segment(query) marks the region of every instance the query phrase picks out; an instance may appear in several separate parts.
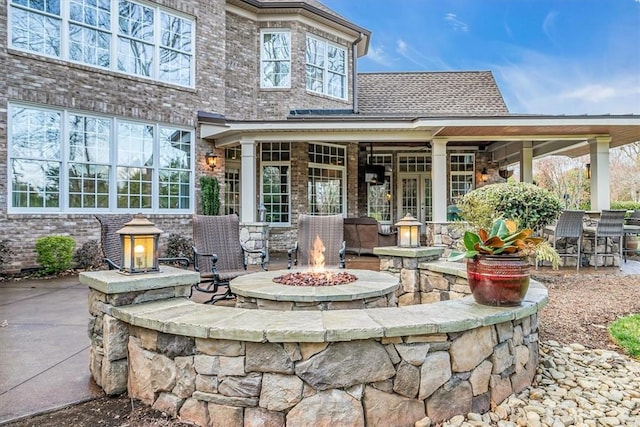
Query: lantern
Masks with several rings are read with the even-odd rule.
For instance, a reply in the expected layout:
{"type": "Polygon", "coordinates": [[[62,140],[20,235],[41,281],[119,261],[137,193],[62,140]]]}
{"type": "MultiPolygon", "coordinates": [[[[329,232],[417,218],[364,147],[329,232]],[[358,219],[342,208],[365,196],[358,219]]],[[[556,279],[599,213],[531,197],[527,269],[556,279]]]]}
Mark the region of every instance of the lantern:
{"type": "Polygon", "coordinates": [[[420,246],[420,229],[422,225],[418,220],[409,213],[407,213],[402,219],[395,224],[398,229],[398,247],[407,247],[411,248],[420,246]]]}
{"type": "Polygon", "coordinates": [[[205,152],[205,160],[206,164],[210,167],[211,170],[214,170],[217,164],[217,156],[215,153],[211,152],[207,152],[206,154],[205,152]]]}
{"type": "Polygon", "coordinates": [[[159,272],[158,253],[158,239],[162,231],[155,227],[155,224],[151,222],[141,214],[136,214],[131,221],[125,224],[117,233],[121,235],[122,251],[122,264],[120,268],[121,273],[132,274],[154,272],[159,272]]]}

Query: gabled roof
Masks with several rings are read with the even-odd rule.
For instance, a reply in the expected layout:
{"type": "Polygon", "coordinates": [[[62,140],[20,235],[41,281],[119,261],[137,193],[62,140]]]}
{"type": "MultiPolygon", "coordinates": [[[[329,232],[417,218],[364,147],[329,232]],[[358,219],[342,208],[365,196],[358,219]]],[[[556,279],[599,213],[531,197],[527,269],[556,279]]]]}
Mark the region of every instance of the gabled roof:
{"type": "Polygon", "coordinates": [[[469,71],[467,72],[428,72],[358,73],[357,89],[359,113],[363,115],[415,115],[424,117],[451,116],[501,116],[509,114],[508,110],[491,71],[469,71]]]}

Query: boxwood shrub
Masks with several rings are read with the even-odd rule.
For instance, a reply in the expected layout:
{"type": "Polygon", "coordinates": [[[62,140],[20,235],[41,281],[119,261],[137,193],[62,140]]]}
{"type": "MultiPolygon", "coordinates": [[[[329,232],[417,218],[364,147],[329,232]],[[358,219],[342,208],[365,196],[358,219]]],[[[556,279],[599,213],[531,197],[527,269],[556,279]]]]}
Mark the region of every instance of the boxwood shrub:
{"type": "Polygon", "coordinates": [[[66,236],[47,236],[36,240],[35,248],[37,253],[36,261],[40,264],[41,269],[39,274],[44,275],[56,275],[70,268],[72,263],[75,241],[72,237],[66,236]]]}
{"type": "Polygon", "coordinates": [[[517,221],[521,228],[530,228],[534,230],[538,230],[552,223],[559,215],[563,207],[561,200],[549,191],[534,184],[514,182],[506,182],[486,186],[473,190],[458,200],[457,204],[460,210],[460,216],[474,227],[480,227],[488,229],[493,221],[500,217],[517,221]]]}

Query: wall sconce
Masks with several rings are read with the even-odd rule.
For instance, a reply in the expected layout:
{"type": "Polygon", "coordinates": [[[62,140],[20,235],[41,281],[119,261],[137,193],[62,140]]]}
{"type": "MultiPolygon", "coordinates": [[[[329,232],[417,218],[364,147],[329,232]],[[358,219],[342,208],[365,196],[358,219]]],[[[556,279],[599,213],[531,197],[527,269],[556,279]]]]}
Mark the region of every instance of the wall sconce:
{"type": "Polygon", "coordinates": [[[133,219],[116,232],[121,235],[122,251],[122,265],[119,272],[126,274],[133,274],[153,272],[159,272],[158,253],[158,240],[162,231],[155,227],[155,224],[151,222],[140,213],[133,216],[133,219]]]}
{"type": "Polygon", "coordinates": [[[205,159],[206,163],[210,168],[212,170],[216,167],[217,159],[217,155],[213,152],[207,152],[205,155],[205,159]]]}
{"type": "Polygon", "coordinates": [[[409,213],[408,213],[394,225],[398,228],[397,246],[402,247],[415,248],[420,247],[420,229],[423,224],[409,213]]]}
{"type": "Polygon", "coordinates": [[[483,167],[481,171],[481,179],[483,183],[487,181],[489,177],[488,178],[488,173],[486,167],[483,167]]]}
{"type": "Polygon", "coordinates": [[[588,163],[585,165],[586,169],[586,179],[591,179],[591,168],[590,163],[588,163]]]}

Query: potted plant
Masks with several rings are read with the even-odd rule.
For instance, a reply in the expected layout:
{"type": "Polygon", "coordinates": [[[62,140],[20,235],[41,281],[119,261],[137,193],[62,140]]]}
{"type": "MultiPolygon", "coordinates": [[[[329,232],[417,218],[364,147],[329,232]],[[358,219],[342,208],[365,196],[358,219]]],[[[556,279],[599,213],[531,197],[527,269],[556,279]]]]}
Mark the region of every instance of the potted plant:
{"type": "Polygon", "coordinates": [[[528,259],[533,256],[537,261],[550,261],[554,269],[558,267],[559,256],[553,247],[542,238],[533,236],[533,230],[528,228],[519,230],[516,222],[499,218],[494,220],[489,230],[480,228],[477,233],[472,231],[465,231],[463,238],[464,251],[452,251],[448,258],[451,262],[467,258],[467,274],[470,288],[476,302],[484,305],[501,306],[508,306],[519,305],[527,292],[530,278],[529,271],[530,265],[528,259]]]}

